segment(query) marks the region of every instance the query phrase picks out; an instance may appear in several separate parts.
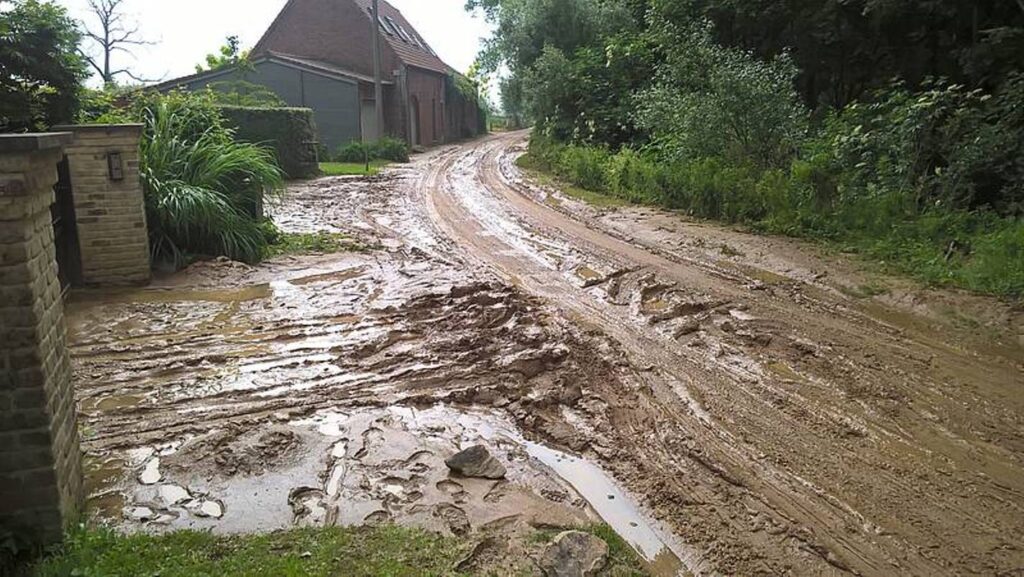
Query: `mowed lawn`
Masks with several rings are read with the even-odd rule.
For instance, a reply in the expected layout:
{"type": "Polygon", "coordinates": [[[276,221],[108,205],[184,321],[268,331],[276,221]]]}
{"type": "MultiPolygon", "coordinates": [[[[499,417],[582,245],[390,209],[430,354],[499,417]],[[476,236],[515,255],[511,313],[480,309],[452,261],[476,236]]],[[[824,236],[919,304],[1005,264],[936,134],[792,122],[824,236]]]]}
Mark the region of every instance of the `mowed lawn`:
{"type": "Polygon", "coordinates": [[[369,162],[369,167],[364,163],[325,162],[320,164],[320,169],[324,176],[373,176],[379,173],[381,169],[387,166],[391,162],[378,160],[369,162]]]}

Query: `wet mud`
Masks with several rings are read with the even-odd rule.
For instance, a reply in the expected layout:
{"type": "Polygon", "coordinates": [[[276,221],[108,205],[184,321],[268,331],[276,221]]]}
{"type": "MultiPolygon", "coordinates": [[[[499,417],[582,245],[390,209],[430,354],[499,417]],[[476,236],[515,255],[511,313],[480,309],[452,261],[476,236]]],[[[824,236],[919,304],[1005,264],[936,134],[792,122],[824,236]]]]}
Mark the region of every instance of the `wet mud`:
{"type": "Polygon", "coordinates": [[[201,263],[143,290],[75,294],[68,318],[94,514],[130,529],[198,528],[232,532],[306,525],[402,522],[464,537],[470,545],[460,569],[477,573],[508,566],[536,573],[536,530],[605,521],[637,549],[655,575],[904,575],[1011,574],[1024,565],[1024,399],[1019,395],[1024,360],[1017,334],[1021,315],[996,303],[965,296],[962,311],[986,310],[966,329],[935,312],[959,296],[936,292],[909,308],[898,297],[863,299],[839,289],[864,283],[852,270],[783,243],[694,223],[648,209],[597,210],[533,184],[514,166],[524,135],[512,134],[439,150],[372,180],[329,178],[296,185],[272,212],[285,230],[345,232],[378,249],[356,254],[284,257],[253,267],[220,261],[201,263]],[[476,442],[485,444],[510,472],[503,482],[456,478],[447,471],[443,459],[476,442]]]}

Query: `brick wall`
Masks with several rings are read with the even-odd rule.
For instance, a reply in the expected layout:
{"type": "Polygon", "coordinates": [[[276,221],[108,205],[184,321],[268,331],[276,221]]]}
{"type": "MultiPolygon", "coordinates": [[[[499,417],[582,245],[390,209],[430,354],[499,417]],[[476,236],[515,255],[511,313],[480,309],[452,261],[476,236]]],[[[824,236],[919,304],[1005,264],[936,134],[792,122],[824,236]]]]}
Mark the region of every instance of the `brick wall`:
{"type": "Polygon", "coordinates": [[[30,541],[46,544],[59,540],[66,524],[76,520],[82,503],[82,470],[60,284],[58,278],[50,207],[54,198],[52,187],[56,180],[56,164],[62,158],[61,146],[71,141],[71,134],[0,136],[0,527],[11,530],[30,541]]]}
{"type": "Polygon", "coordinates": [[[445,76],[441,74],[411,67],[407,69],[407,84],[411,106],[413,102],[418,102],[419,108],[419,129],[420,142],[412,144],[420,144],[426,146],[440,143],[445,141],[443,116],[445,93],[445,76]]]}
{"type": "Polygon", "coordinates": [[[113,286],[145,284],[151,277],[148,236],[142,187],[139,178],[139,143],[142,125],[96,125],[92,126],[69,126],[56,128],[74,133],[74,143],[65,149],[69,162],[81,256],[82,280],[84,284],[95,286],[113,286]],[[108,153],[121,153],[125,178],[119,181],[110,180],[107,159],[108,153]]]}

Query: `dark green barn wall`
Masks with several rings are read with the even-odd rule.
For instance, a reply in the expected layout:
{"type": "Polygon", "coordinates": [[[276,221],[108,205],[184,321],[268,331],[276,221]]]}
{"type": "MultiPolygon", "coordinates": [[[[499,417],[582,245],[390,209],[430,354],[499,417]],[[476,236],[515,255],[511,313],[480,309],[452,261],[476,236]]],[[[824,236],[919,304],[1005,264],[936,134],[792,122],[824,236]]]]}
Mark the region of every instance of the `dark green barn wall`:
{"type": "Polygon", "coordinates": [[[359,88],[357,82],[318,74],[270,61],[255,63],[253,71],[242,72],[236,71],[202,77],[182,84],[187,90],[200,90],[212,84],[234,80],[240,80],[264,86],[276,93],[289,107],[311,108],[314,112],[314,119],[319,135],[319,142],[328,150],[333,150],[352,141],[361,141],[359,88]]]}

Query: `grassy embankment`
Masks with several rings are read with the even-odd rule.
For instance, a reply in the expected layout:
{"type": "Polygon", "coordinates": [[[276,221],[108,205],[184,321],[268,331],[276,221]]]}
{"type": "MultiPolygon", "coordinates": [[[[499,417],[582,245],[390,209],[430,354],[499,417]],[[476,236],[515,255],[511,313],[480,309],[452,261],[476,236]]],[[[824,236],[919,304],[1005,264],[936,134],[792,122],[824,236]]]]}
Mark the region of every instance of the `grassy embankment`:
{"type": "Polygon", "coordinates": [[[744,225],[756,231],[812,239],[842,251],[860,254],[883,271],[908,275],[928,285],[961,288],[975,292],[1018,299],[1024,296],[1024,221],[987,212],[934,208],[918,212],[905,208],[914,201],[905,191],[884,191],[860,195],[835,195],[835,177],[809,162],[796,160],[790,171],[775,170],[759,171],[710,159],[677,164],[659,162],[627,149],[615,154],[604,149],[565,145],[541,138],[533,138],[529,153],[519,160],[520,167],[561,183],[565,193],[602,206],[624,203],[646,204],[683,211],[691,216],[744,225]]]}

